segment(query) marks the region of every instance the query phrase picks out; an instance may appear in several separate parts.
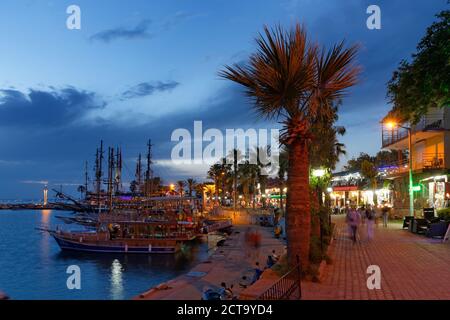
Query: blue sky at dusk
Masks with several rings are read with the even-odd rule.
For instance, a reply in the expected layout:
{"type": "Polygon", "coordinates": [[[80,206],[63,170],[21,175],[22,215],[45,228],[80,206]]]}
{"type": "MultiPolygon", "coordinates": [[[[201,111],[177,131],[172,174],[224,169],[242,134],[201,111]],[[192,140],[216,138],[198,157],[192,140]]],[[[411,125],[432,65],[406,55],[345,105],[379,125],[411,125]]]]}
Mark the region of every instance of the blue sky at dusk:
{"type": "Polygon", "coordinates": [[[351,90],[340,111],[340,123],[346,127],[348,133],[342,138],[348,152],[347,158],[342,158],[341,163],[360,152],[376,153],[381,146],[379,121],[389,108],[386,98],[386,83],[400,61],[410,56],[426,29],[435,19],[434,15],[448,7],[447,0],[422,1],[290,0],[255,1],[194,0],[166,1],[131,0],[63,1],[2,0],[0,6],[0,131],[0,199],[40,197],[43,184],[48,183],[51,188],[61,186],[71,193],[83,180],[84,161],[88,159],[91,175],[96,147],[102,138],[106,145],[122,146],[125,160],[124,177],[127,182],[133,178],[135,158],[139,152],[146,153],[146,140],[151,138],[154,145],[155,171],[166,183],[192,176],[202,181],[206,173],[198,168],[174,167],[168,161],[174,143],[170,141],[171,132],[177,128],[193,129],[193,120],[202,120],[204,128],[270,128],[278,125],[256,119],[240,87],[218,78],[217,73],[224,65],[243,62],[255,48],[254,38],[265,24],[290,26],[298,21],[306,26],[311,39],[327,46],[344,39],[350,44],[361,43],[361,50],[358,61],[363,67],[361,82],[351,90]],[[369,30],[366,26],[366,9],[372,3],[381,7],[382,30],[369,30]],[[66,25],[66,9],[71,3],[81,7],[81,30],[67,30],[66,25]]]}

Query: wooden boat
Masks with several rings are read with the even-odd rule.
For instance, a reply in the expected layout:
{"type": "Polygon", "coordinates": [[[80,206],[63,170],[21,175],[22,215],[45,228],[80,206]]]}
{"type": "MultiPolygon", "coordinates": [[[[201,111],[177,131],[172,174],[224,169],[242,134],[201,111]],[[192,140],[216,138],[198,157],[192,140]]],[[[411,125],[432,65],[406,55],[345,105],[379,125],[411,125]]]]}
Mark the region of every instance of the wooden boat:
{"type": "Polygon", "coordinates": [[[117,221],[107,225],[101,224],[96,231],[73,231],[51,230],[45,230],[52,235],[62,250],[68,250],[88,252],[121,253],[143,253],[147,254],[158,253],[174,253],[178,251],[182,244],[196,239],[196,233],[191,230],[187,229],[185,224],[177,222],[157,222],[117,221]]]}

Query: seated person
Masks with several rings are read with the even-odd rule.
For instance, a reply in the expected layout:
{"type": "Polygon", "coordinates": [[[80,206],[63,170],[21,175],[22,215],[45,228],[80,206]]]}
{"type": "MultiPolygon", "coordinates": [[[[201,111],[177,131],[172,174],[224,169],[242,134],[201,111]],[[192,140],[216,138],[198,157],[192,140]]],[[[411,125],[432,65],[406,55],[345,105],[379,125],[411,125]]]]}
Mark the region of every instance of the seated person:
{"type": "Polygon", "coordinates": [[[276,263],[271,255],[269,255],[267,259],[266,265],[268,269],[269,268],[270,268],[276,263]]]}
{"type": "Polygon", "coordinates": [[[272,250],[272,256],[271,254],[273,261],[274,259],[275,264],[277,261],[278,263],[279,257],[276,253],[275,250],[272,250]]]}
{"type": "Polygon", "coordinates": [[[259,266],[259,262],[256,262],[256,266],[254,270],[254,274],[253,277],[251,284],[255,283],[260,277],[263,272],[260,268],[259,266]]]}

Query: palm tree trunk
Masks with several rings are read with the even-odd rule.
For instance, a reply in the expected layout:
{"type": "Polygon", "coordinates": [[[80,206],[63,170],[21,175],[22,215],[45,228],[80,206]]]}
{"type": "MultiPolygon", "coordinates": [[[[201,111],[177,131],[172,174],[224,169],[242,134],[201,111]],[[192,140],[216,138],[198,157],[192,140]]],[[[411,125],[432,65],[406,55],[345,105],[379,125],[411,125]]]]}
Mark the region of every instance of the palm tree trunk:
{"type": "Polygon", "coordinates": [[[310,236],[311,225],[310,204],[309,179],[309,171],[308,148],[305,142],[297,139],[290,145],[289,152],[288,185],[287,190],[286,225],[288,260],[291,265],[296,265],[296,256],[299,256],[303,270],[307,270],[309,266],[310,236]]]}
{"type": "Polygon", "coordinates": [[[280,183],[279,187],[280,189],[280,208],[283,212],[283,191],[284,193],[283,188],[284,187],[283,183],[280,183]]]}

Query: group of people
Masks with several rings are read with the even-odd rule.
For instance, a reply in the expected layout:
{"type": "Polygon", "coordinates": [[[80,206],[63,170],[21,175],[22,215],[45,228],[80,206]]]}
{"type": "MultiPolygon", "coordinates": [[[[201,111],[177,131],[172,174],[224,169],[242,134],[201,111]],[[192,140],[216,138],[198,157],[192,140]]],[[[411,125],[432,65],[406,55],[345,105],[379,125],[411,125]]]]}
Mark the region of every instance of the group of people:
{"type": "MultiPolygon", "coordinates": [[[[233,300],[237,299],[233,292],[233,285],[229,286],[224,282],[222,282],[219,288],[215,289],[210,287],[204,288],[202,295],[202,300],[233,300]]],[[[279,256],[277,255],[275,250],[272,250],[271,256],[270,254],[267,259],[266,267],[262,269],[260,266],[259,262],[256,262],[255,265],[251,279],[247,278],[247,276],[243,276],[242,280],[239,284],[241,288],[246,288],[254,283],[259,280],[261,276],[265,269],[270,268],[279,261],[279,256]]]]}
{"type": "Polygon", "coordinates": [[[377,208],[372,205],[364,205],[358,208],[354,204],[346,208],[346,222],[349,228],[350,233],[352,241],[355,243],[357,242],[358,230],[362,225],[366,225],[367,231],[367,241],[372,241],[374,237],[374,226],[377,225],[378,227],[378,219],[380,215],[381,215],[383,222],[383,227],[387,228],[389,216],[389,207],[383,202],[380,214],[377,214],[377,208]]]}

